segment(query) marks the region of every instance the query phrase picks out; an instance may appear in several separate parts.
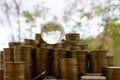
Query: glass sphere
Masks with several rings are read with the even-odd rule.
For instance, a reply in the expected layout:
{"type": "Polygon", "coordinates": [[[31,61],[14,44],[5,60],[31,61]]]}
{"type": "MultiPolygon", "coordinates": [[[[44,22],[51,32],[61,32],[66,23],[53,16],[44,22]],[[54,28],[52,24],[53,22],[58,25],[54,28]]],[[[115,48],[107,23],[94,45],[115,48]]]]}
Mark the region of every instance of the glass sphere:
{"type": "Polygon", "coordinates": [[[64,30],[62,26],[58,23],[54,21],[51,21],[44,23],[41,29],[41,36],[44,41],[49,44],[54,44],[59,43],[62,39],[64,35],[64,30]]]}

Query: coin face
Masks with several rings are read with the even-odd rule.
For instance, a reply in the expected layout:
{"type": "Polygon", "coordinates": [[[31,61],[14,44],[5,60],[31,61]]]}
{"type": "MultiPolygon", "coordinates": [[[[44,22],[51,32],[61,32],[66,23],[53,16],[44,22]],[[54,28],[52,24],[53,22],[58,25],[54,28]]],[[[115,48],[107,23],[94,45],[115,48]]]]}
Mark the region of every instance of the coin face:
{"type": "Polygon", "coordinates": [[[55,44],[60,42],[64,35],[64,30],[62,26],[58,23],[54,21],[48,21],[50,22],[46,22],[45,25],[44,23],[41,29],[41,36],[44,41],[49,44],[55,44]]]}

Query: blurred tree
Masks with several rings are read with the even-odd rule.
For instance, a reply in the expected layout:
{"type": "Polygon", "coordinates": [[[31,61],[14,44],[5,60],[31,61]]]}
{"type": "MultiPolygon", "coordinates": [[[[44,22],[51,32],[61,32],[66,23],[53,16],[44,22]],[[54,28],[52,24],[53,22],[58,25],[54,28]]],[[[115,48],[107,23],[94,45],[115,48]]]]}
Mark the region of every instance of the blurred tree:
{"type": "Polygon", "coordinates": [[[10,17],[11,16],[10,7],[11,4],[8,4],[6,0],[4,0],[3,7],[4,7],[4,11],[7,21],[7,22],[9,26],[9,28],[10,28],[12,33],[11,34],[11,40],[14,41],[14,37],[12,24],[10,17]]]}
{"type": "MultiPolygon", "coordinates": [[[[47,7],[43,6],[44,5],[40,2],[38,3],[34,3],[34,5],[32,9],[33,9],[32,11],[27,9],[27,10],[23,8],[25,8],[25,4],[26,4],[24,0],[12,0],[6,1],[8,0],[2,0],[0,4],[1,4],[0,6],[2,18],[0,20],[1,24],[10,28],[12,34],[11,35],[11,41],[23,41],[24,37],[26,37],[26,35],[30,35],[29,36],[30,39],[32,35],[34,35],[35,31],[33,34],[33,29],[37,26],[38,26],[37,23],[39,19],[40,21],[40,18],[44,20],[42,21],[45,21],[46,15],[45,15],[49,9],[47,7]],[[25,27],[22,26],[27,26],[25,27]],[[25,19],[25,23],[24,21],[25,19]]],[[[39,25],[40,27],[40,22],[39,25]]]]}
{"type": "Polygon", "coordinates": [[[1,7],[0,5],[1,9],[1,14],[3,15],[2,18],[4,19],[2,19],[4,26],[8,26],[10,28],[11,32],[11,41],[15,41],[14,31],[13,28],[14,30],[13,26],[14,26],[14,28],[17,23],[18,29],[18,34],[19,32],[18,37],[19,42],[21,38],[21,32],[20,28],[21,30],[20,26],[21,28],[20,23],[20,19],[21,11],[20,7],[21,9],[22,0],[12,0],[6,1],[8,0],[2,0],[1,3],[1,7]],[[14,21],[14,25],[13,23],[14,21]],[[16,24],[15,23],[16,21],[16,24]]]}
{"type": "MultiPolygon", "coordinates": [[[[117,36],[120,36],[120,22],[119,24],[120,18],[120,1],[118,0],[105,0],[101,1],[91,0],[87,1],[89,0],[70,0],[69,5],[68,4],[66,11],[65,9],[64,20],[67,24],[68,23],[71,21],[75,23],[74,25],[78,25],[73,27],[81,27],[79,28],[79,32],[84,26],[84,29],[90,25],[89,22],[89,20],[91,20],[97,17],[99,17],[97,18],[101,20],[100,21],[97,25],[100,27],[98,29],[102,27],[103,29],[103,30],[96,38],[92,37],[89,37],[85,39],[84,38],[85,42],[89,42],[90,47],[88,48],[93,49],[108,49],[110,50],[108,55],[114,55],[115,57],[115,64],[120,66],[119,60],[120,56],[119,52],[120,41],[119,43],[120,38],[117,36]],[[77,16],[74,18],[72,17],[77,16]],[[85,26],[86,25],[88,26],[85,26]]],[[[89,29],[88,29],[84,32],[89,32],[89,29]]],[[[86,33],[82,36],[89,34],[90,33],[86,33]]],[[[78,31],[77,29],[76,33],[78,31]]],[[[94,22],[95,23],[98,21],[94,22]]],[[[72,28],[74,29],[76,28],[72,28]]]]}
{"type": "Polygon", "coordinates": [[[44,22],[45,20],[45,16],[46,18],[45,14],[49,11],[49,8],[46,7],[42,5],[38,4],[36,4],[33,12],[27,11],[23,11],[22,14],[24,15],[22,15],[25,19],[26,24],[29,24],[30,27],[26,29],[29,33],[30,32],[29,38],[30,36],[32,39],[33,31],[32,32],[33,28],[35,28],[37,26],[36,23],[36,22],[38,18],[42,18],[44,22]],[[43,13],[44,15],[42,15],[43,13]]]}
{"type": "Polygon", "coordinates": [[[93,18],[93,16],[91,14],[91,8],[92,4],[88,3],[89,4],[85,4],[88,2],[85,0],[70,0],[67,2],[67,6],[64,11],[63,20],[65,22],[66,26],[70,26],[67,28],[71,28],[71,32],[79,32],[77,33],[82,32],[81,37],[87,36],[85,35],[90,33],[89,32],[88,30],[90,28],[88,27],[89,25],[89,20],[93,18]]]}
{"type": "Polygon", "coordinates": [[[18,31],[19,35],[18,33],[18,39],[20,43],[21,41],[21,24],[20,20],[21,12],[21,6],[22,0],[17,1],[19,0],[13,0],[13,2],[15,6],[16,14],[16,18],[18,19],[16,19],[18,27],[18,31]]]}

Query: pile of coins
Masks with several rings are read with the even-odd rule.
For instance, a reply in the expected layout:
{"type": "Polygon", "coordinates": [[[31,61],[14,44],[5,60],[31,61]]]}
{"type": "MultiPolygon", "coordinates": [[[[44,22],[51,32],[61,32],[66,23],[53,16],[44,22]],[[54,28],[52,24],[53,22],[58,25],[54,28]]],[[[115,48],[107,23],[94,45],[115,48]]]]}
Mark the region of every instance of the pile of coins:
{"type": "Polygon", "coordinates": [[[24,43],[16,42],[10,42],[9,44],[9,48],[4,48],[4,51],[0,52],[0,68],[2,68],[2,70],[0,72],[0,79],[4,78],[3,77],[4,75],[5,80],[51,80],[49,79],[56,80],[106,80],[106,76],[108,80],[116,80],[120,79],[119,74],[120,76],[120,68],[112,67],[107,67],[110,66],[114,66],[113,61],[114,57],[112,56],[107,56],[107,50],[94,50],[89,52],[88,50],[88,46],[89,45],[80,43],[80,37],[78,33],[69,33],[65,35],[66,39],[67,40],[63,40],[59,43],[55,44],[48,44],[44,42],[41,36],[41,34],[36,34],[35,36],[35,40],[31,39],[25,39],[24,43]]]}

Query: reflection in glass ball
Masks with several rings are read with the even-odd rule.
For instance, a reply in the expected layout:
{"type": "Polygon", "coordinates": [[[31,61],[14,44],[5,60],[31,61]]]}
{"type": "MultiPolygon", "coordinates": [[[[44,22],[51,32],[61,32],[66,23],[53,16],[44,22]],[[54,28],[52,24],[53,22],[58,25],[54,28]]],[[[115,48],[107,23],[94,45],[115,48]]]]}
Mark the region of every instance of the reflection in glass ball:
{"type": "Polygon", "coordinates": [[[64,30],[62,26],[58,23],[54,21],[48,21],[50,22],[46,22],[45,25],[44,23],[41,29],[41,35],[44,41],[49,44],[55,44],[60,42],[64,35],[64,30]]]}

